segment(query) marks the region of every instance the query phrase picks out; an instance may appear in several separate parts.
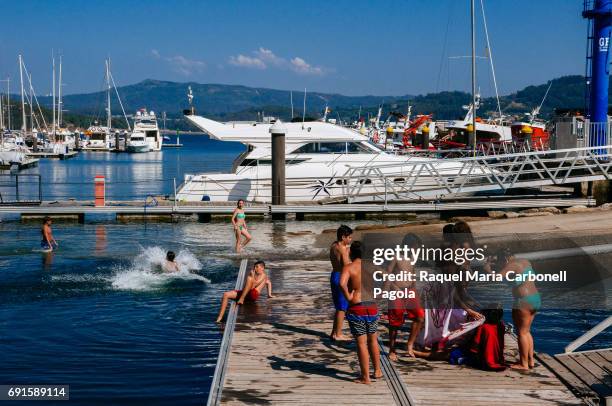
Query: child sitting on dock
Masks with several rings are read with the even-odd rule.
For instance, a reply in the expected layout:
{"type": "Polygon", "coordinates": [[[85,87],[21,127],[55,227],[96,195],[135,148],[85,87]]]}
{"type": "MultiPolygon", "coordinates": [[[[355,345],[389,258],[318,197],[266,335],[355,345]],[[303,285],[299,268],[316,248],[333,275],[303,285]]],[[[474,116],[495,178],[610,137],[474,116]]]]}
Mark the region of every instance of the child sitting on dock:
{"type": "MultiPolygon", "coordinates": [[[[389,300],[388,305],[389,333],[389,359],[393,361],[397,360],[396,347],[396,342],[398,331],[402,326],[406,318],[412,321],[411,329],[407,344],[407,354],[411,357],[415,357],[414,348],[414,344],[423,324],[425,313],[416,294],[416,285],[414,281],[402,281],[402,282],[386,280],[383,289],[385,291],[402,291],[407,288],[409,292],[415,292],[415,298],[389,300]]],[[[403,272],[414,274],[414,268],[409,259],[401,260],[394,259],[389,265],[387,269],[387,274],[402,274],[403,272]]],[[[402,246],[415,249],[421,247],[422,243],[419,237],[411,233],[405,236],[402,241],[402,246]]]]}
{"type": "Polygon", "coordinates": [[[357,353],[361,371],[360,376],[355,382],[365,384],[371,383],[369,372],[369,362],[371,358],[374,369],[373,378],[382,378],[377,330],[379,317],[376,303],[372,301],[362,301],[362,290],[361,281],[362,261],[361,243],[357,241],[351,244],[349,254],[351,262],[343,267],[340,282],[341,290],[349,305],[346,317],[351,331],[357,343],[357,353]]]}
{"type": "Polygon", "coordinates": [[[272,293],[272,284],[265,271],[265,265],[264,261],[257,261],[254,265],[245,282],[243,290],[235,290],[227,291],[223,294],[221,306],[216,322],[218,323],[222,320],[228,304],[229,300],[237,300],[237,304],[241,305],[246,302],[254,302],[258,299],[260,294],[265,286],[267,289],[268,297],[270,298],[274,297],[272,293]]]}

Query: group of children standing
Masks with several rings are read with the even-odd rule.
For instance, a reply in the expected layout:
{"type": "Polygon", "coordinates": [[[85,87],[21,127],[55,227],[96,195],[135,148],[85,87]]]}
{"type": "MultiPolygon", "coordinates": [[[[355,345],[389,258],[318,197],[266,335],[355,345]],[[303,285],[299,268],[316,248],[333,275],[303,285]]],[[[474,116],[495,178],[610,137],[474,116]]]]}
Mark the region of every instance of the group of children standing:
{"type": "MultiPolygon", "coordinates": [[[[452,363],[464,363],[487,370],[502,370],[506,368],[504,357],[504,344],[505,326],[503,320],[503,309],[496,303],[481,310],[468,293],[468,283],[456,281],[449,292],[453,297],[451,302],[463,316],[466,323],[458,328],[456,336],[464,335],[462,340],[450,341],[449,337],[442,337],[429,348],[415,349],[415,344],[425,321],[426,311],[423,307],[414,281],[390,282],[388,278],[382,289],[386,291],[407,291],[412,293],[409,298],[389,300],[387,312],[389,335],[389,358],[393,361],[397,360],[397,336],[407,319],[412,321],[406,345],[406,356],[448,360],[452,363]]],[[[330,246],[330,261],[332,265],[330,283],[335,312],[333,327],[329,337],[337,342],[346,340],[342,334],[342,325],[345,318],[356,341],[361,373],[356,382],[369,383],[371,379],[369,371],[370,359],[374,368],[373,378],[381,376],[378,343],[378,323],[380,316],[375,301],[362,301],[362,247],[359,241],[352,242],[352,230],[347,226],[343,225],[338,228],[336,241],[330,246]]],[[[534,367],[534,345],[530,330],[535,315],[541,306],[541,299],[534,282],[524,280],[514,283],[511,288],[514,299],[512,318],[517,331],[519,352],[519,360],[510,368],[527,370],[534,367]]],[[[472,265],[486,272],[496,271],[504,276],[510,272],[517,274],[536,273],[529,262],[515,257],[507,250],[502,250],[497,255],[489,257],[482,263],[472,265]]],[[[475,248],[475,243],[469,226],[464,222],[446,225],[443,234],[443,246],[453,249],[475,248]]],[[[415,273],[413,261],[393,259],[386,267],[386,274],[415,273]]],[[[456,273],[465,272],[470,269],[470,262],[459,265],[452,261],[440,261],[435,265],[441,272],[456,273]]],[[[411,248],[421,247],[422,243],[418,236],[410,233],[403,238],[402,245],[411,248]]],[[[437,310],[429,308],[430,313],[437,310]]]]}

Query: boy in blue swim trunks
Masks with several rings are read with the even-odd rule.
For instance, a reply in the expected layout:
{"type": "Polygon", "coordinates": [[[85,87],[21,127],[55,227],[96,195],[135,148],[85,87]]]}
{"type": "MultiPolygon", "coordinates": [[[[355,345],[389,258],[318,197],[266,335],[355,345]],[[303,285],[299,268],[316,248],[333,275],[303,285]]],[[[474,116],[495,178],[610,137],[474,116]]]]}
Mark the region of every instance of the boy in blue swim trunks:
{"type": "Polygon", "coordinates": [[[348,341],[342,334],[342,330],[345,314],[349,306],[348,302],[343,295],[340,286],[340,278],[343,266],[350,263],[348,249],[352,241],[352,229],[345,225],[341,225],[337,231],[337,240],[330,246],[330,260],[332,267],[332,271],[330,277],[330,285],[335,311],[334,321],[330,338],[339,341],[348,341]]]}
{"type": "Polygon", "coordinates": [[[374,379],[382,378],[377,330],[379,317],[377,307],[375,302],[362,301],[361,273],[362,269],[361,264],[361,243],[357,241],[350,246],[350,257],[351,263],[343,267],[340,282],[342,293],[349,303],[349,307],[346,316],[351,331],[357,343],[357,352],[361,371],[360,376],[355,382],[366,384],[371,383],[369,372],[369,363],[371,358],[374,369],[374,379]]]}
{"type": "Polygon", "coordinates": [[[57,242],[52,235],[52,231],[51,226],[52,222],[51,218],[47,216],[43,221],[43,225],[41,229],[41,249],[44,251],[53,251],[53,245],[58,246],[57,242]]]}

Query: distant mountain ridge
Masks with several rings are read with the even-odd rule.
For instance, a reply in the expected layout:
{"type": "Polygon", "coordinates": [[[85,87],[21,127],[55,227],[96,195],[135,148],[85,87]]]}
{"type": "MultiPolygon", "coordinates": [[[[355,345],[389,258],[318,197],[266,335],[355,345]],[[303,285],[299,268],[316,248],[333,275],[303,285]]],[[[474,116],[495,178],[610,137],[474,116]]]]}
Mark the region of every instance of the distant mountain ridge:
{"type": "MultiPolygon", "coordinates": [[[[267,106],[284,106],[290,109],[291,105],[291,91],[250,87],[240,85],[202,84],[191,82],[184,83],[147,79],[136,84],[118,87],[118,91],[128,114],[145,107],[158,112],[164,111],[172,115],[178,114],[183,109],[188,107],[187,96],[187,90],[190,85],[194,96],[194,105],[196,110],[213,115],[222,115],[267,106]]],[[[359,106],[370,106],[401,99],[409,98],[412,96],[346,96],[338,94],[315,92],[307,92],[307,111],[316,111],[323,110],[327,102],[330,106],[346,108],[359,108],[359,106]]],[[[75,113],[94,114],[104,110],[105,92],[67,95],[63,97],[63,102],[67,109],[75,113]]],[[[293,91],[293,102],[296,113],[302,111],[304,93],[299,91],[293,91]]],[[[114,114],[120,113],[120,107],[117,101],[113,96],[112,109],[114,114]]],[[[52,103],[49,97],[42,97],[41,100],[46,104],[52,103]]]]}
{"type": "MultiPolygon", "coordinates": [[[[167,113],[169,120],[168,128],[188,128],[181,116],[182,110],[188,107],[187,90],[190,85],[194,95],[194,105],[198,113],[220,120],[255,120],[260,112],[287,120],[291,118],[291,91],[235,85],[184,83],[148,79],[138,83],[117,88],[128,115],[142,108],[167,113]]],[[[347,96],[338,94],[317,92],[307,93],[307,115],[317,117],[322,116],[326,103],[331,109],[330,117],[355,120],[360,110],[363,117],[375,115],[378,105],[383,104],[383,118],[391,111],[406,112],[408,104],[413,105],[412,114],[433,114],[435,119],[460,119],[465,113],[462,107],[470,102],[471,97],[467,92],[446,91],[415,96],[347,96]]],[[[555,108],[581,108],[584,104],[584,77],[577,75],[554,78],[549,94],[542,107],[541,117],[549,118],[555,108]]],[[[548,83],[526,87],[516,92],[499,97],[502,111],[508,114],[524,114],[540,104],[548,86],[548,83]]],[[[105,92],[66,95],[63,99],[64,107],[72,116],[105,117],[105,92]]],[[[485,116],[497,110],[495,98],[483,98],[479,116],[485,116]]],[[[294,116],[302,116],[303,92],[293,90],[294,116]]],[[[112,106],[113,115],[121,115],[121,109],[114,96],[112,106]]],[[[50,97],[39,97],[40,102],[48,106],[52,103],[50,97]]]]}

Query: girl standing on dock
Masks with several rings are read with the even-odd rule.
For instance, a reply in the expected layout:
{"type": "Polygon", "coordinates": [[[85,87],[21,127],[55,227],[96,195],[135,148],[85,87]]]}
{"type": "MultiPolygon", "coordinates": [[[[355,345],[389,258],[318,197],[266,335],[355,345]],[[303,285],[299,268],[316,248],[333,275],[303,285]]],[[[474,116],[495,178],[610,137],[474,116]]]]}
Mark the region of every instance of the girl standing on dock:
{"type": "Polygon", "coordinates": [[[245,220],[246,216],[244,209],[244,200],[240,199],[237,203],[237,206],[233,213],[232,218],[232,222],[234,229],[236,240],[235,249],[237,253],[250,242],[252,238],[248,231],[245,220]],[[243,234],[245,238],[244,242],[240,241],[243,234]]]}
{"type": "Polygon", "coordinates": [[[536,314],[541,307],[541,296],[533,281],[529,280],[530,275],[535,275],[536,273],[530,262],[524,259],[516,258],[507,250],[503,250],[497,257],[496,265],[495,269],[501,269],[500,274],[507,280],[508,276],[513,276],[512,289],[514,300],[512,312],[512,318],[517,330],[519,353],[519,362],[510,367],[517,369],[526,370],[534,368],[534,342],[530,329],[536,314]]]}

